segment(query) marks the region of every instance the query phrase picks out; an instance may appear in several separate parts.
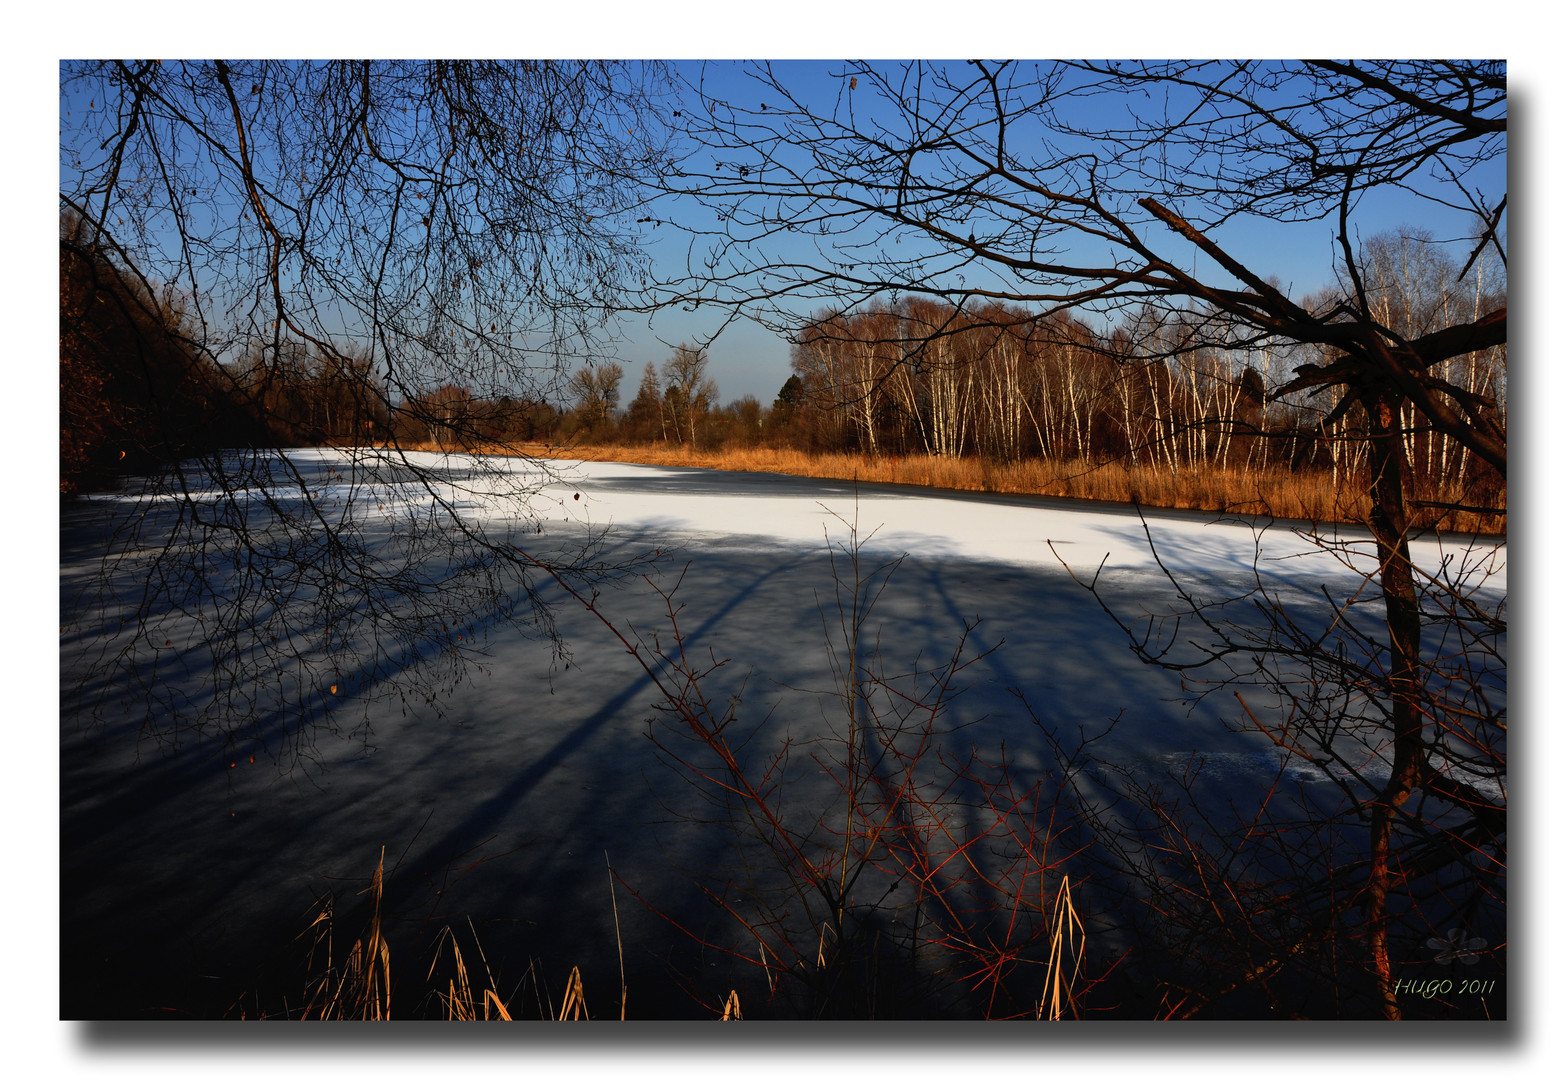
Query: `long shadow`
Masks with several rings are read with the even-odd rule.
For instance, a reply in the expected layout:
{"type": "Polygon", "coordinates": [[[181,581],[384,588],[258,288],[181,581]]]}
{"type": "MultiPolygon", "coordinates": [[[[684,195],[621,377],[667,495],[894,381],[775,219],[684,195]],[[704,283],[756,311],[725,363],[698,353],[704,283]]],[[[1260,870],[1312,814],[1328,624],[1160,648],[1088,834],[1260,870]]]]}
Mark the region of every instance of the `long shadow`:
{"type": "MultiPolygon", "coordinates": [[[[89,789],[82,782],[62,787],[61,819],[62,887],[62,965],[82,976],[61,987],[63,1015],[132,1015],[146,1000],[181,1003],[192,1001],[182,973],[161,969],[176,966],[169,958],[189,950],[181,918],[166,923],[149,916],[161,911],[219,911],[263,880],[276,857],[320,828],[320,821],[296,815],[274,815],[263,834],[247,830],[244,843],[222,843],[204,859],[206,870],[177,902],[161,893],[159,879],[126,872],[158,847],[155,837],[134,837],[133,845],[147,854],[128,858],[128,849],[96,855],[101,822],[121,830],[126,822],[144,822],[155,830],[166,817],[176,821],[186,800],[215,781],[214,773],[226,774],[230,751],[210,743],[128,771],[118,770],[89,789]],[[133,921],[135,940],[124,940],[90,914],[104,888],[112,888],[114,910],[140,913],[133,921]]],[[[651,686],[645,672],[637,675],[458,823],[419,846],[387,884],[386,908],[413,908],[428,900],[429,880],[458,857],[484,845],[498,824],[549,775],[651,686]]],[[[769,580],[804,563],[802,555],[766,571],[727,596],[725,603],[686,635],[692,643],[710,634],[769,580]]],[[[251,926],[254,933],[284,939],[299,927],[283,925],[280,915],[275,926],[251,926]]],[[[409,665],[427,660],[440,643],[404,650],[400,658],[409,665]]],[[[272,729],[288,720],[281,709],[268,720],[272,729]]]]}
{"type": "MultiPolygon", "coordinates": [[[[278,703],[247,726],[243,748],[218,733],[170,749],[140,738],[139,716],[129,721],[105,721],[74,738],[61,760],[60,832],[61,942],[62,969],[72,974],[62,982],[62,1015],[128,1015],[137,1000],[161,1000],[155,986],[166,986],[163,1002],[189,1000],[166,971],[170,956],[190,948],[186,917],[215,910],[259,878],[276,856],[320,824],[312,819],[273,819],[264,833],[246,829],[243,844],[187,826],[184,816],[211,813],[211,795],[236,803],[230,761],[246,761],[248,748],[267,743],[304,753],[313,746],[296,744],[302,731],[324,741],[338,738],[329,714],[302,722],[294,708],[278,703]],[[137,870],[186,835],[218,838],[203,859],[203,874],[186,882],[177,897],[166,894],[167,883],[137,870]],[[96,755],[108,748],[121,753],[124,737],[146,746],[133,765],[104,770],[96,755]],[[114,930],[122,912],[130,916],[130,934],[114,930]],[[104,844],[105,835],[122,839],[111,849],[104,844]],[[145,823],[128,834],[130,823],[145,823]]],[[[333,713],[370,707],[378,678],[389,666],[402,670],[429,662],[446,644],[430,638],[405,644],[390,657],[374,657],[338,676],[347,690],[328,703],[333,713]]],[[[211,668],[186,655],[179,679],[204,688],[193,707],[199,710],[217,698],[211,668]]],[[[93,536],[82,538],[79,518],[72,522],[70,552],[92,552],[93,536]]],[[[480,634],[494,630],[506,617],[497,609],[469,623],[480,634]]],[[[126,686],[153,676],[149,660],[132,673],[113,676],[126,686]]],[[[62,720],[73,715],[74,694],[62,687],[62,720]]],[[[557,747],[551,762],[568,753],[588,732],[557,747]]],[[[298,927],[256,927],[258,934],[280,928],[284,941],[298,927]]],[[[279,769],[296,773],[302,761],[290,757],[279,769]]],[[[631,686],[617,701],[623,701],[639,689],[631,686]]],[[[537,778],[547,767],[529,771],[537,778]]]]}
{"type": "MultiPolygon", "coordinates": [[[[402,644],[385,656],[371,650],[371,659],[339,673],[338,682],[345,689],[321,705],[318,716],[283,702],[247,721],[238,740],[227,733],[200,736],[154,760],[141,763],[133,783],[123,776],[104,779],[97,788],[73,788],[69,799],[99,798],[95,812],[121,817],[133,816],[177,800],[213,769],[222,769],[224,761],[259,752],[285,761],[291,747],[311,747],[319,737],[331,738],[340,729],[335,717],[366,706],[389,673],[415,670],[449,647],[450,642],[432,635],[402,644]]],[[[177,655],[180,683],[204,686],[204,696],[185,699],[196,716],[207,713],[221,691],[212,676],[212,664],[195,662],[203,650],[199,647],[177,655]]],[[[143,686],[158,684],[157,665],[169,662],[156,657],[141,661],[129,672],[106,668],[97,679],[143,686]]],[[[508,624],[507,603],[471,615],[468,624],[477,635],[486,635],[508,624]]],[[[85,679],[72,695],[86,701],[97,691],[85,679]]],[[[147,750],[162,752],[162,746],[155,741],[148,741],[147,750]]],[[[274,605],[273,614],[284,613],[287,604],[274,605]]],[[[296,627],[301,636],[308,636],[310,627],[296,627]]],[[[71,837],[62,832],[62,843],[69,845],[71,837]]],[[[62,809],[68,797],[62,789],[62,809]]]]}
{"type": "MultiPolygon", "coordinates": [[[[643,671],[591,715],[580,721],[551,747],[522,770],[502,788],[477,806],[464,821],[424,846],[423,866],[439,865],[487,838],[494,828],[532,792],[539,782],[579,749],[607,723],[622,716],[625,706],[653,685],[652,678],[643,671]]],[[[693,644],[717,628],[728,616],[749,599],[768,581],[803,564],[807,558],[799,556],[782,565],[773,567],[732,593],[722,607],[708,616],[693,630],[684,632],[687,644],[693,644]]]]}

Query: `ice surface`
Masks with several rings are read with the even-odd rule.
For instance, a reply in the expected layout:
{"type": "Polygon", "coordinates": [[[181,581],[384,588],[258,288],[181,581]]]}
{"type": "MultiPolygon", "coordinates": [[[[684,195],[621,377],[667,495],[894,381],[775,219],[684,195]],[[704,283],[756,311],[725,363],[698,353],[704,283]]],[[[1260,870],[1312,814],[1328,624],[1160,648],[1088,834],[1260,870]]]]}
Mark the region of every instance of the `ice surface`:
{"type": "MultiPolygon", "coordinates": [[[[382,850],[399,871],[397,904],[412,924],[425,917],[483,919],[486,948],[513,975],[538,958],[556,984],[573,963],[602,974],[616,963],[606,859],[650,899],[675,910],[694,911],[686,879],[669,868],[713,869],[724,857],[722,833],[681,820],[700,812],[687,786],[653,755],[646,736],[656,697],[644,673],[592,616],[567,604],[559,609],[574,661],[557,667],[538,642],[498,633],[488,641],[488,671],[451,687],[440,718],[374,701],[367,742],[319,737],[304,761],[277,762],[213,740],[172,748],[138,739],[135,718],[89,717],[71,691],[93,656],[91,620],[71,626],[62,646],[62,927],[69,955],[99,966],[81,1007],[112,1000],[121,983],[178,998],[196,976],[237,992],[302,925],[314,891],[361,886],[382,850]]],[[[445,471],[433,492],[411,484],[391,464],[326,450],[289,453],[322,513],[396,516],[440,496],[472,520],[516,527],[541,545],[571,543],[591,526],[619,553],[660,552],[652,575],[607,592],[600,604],[619,626],[669,638],[656,585],[677,590],[687,647],[729,662],[711,680],[715,698],[742,697],[741,720],[761,732],[757,747],[822,737],[832,714],[822,623],[836,596],[827,553],[856,521],[872,561],[907,555],[871,620],[888,671],[945,660],[969,626],[971,651],[995,650],[969,670],[950,722],[986,753],[1002,745],[1021,770],[1044,768],[1048,755],[1036,720],[1067,740],[1119,721],[1101,754],[1114,763],[1175,770],[1203,755],[1205,784],[1236,794],[1277,770],[1276,753],[1256,735],[1235,734],[1220,705],[1190,706],[1175,676],[1139,664],[1120,632],[1060,563],[1089,579],[1102,564],[1105,599],[1129,615],[1166,609],[1171,591],[1147,543],[1150,531],[1164,566],[1208,596],[1243,591],[1260,574],[1270,587],[1300,599],[1355,589],[1372,550],[1366,535],[1344,529],[1339,552],[1320,550],[1283,522],[1264,529],[1193,512],[1147,511],[1145,521],[1129,508],[750,474],[593,462],[503,462],[505,476],[472,472],[461,459],[417,458],[445,471]]],[[[1506,547],[1416,540],[1415,562],[1434,573],[1448,560],[1485,568],[1489,593],[1504,596],[1506,547]]],[[[621,930],[639,970],[651,971],[665,925],[620,893],[621,930]]],[[[62,598],[82,579],[92,551],[64,542],[62,598]]],[[[90,512],[107,512],[136,499],[132,492],[93,499],[90,512]]],[[[346,691],[331,701],[346,714],[364,706],[346,691]]]]}

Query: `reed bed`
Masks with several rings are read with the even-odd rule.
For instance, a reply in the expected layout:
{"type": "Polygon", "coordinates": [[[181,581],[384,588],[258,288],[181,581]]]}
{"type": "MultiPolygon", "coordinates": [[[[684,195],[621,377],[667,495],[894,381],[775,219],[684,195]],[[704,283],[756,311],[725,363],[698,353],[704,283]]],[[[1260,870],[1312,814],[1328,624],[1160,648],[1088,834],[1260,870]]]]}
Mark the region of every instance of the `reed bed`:
{"type": "MultiPolygon", "coordinates": [[[[478,448],[476,452],[754,472],[769,472],[826,479],[901,484],[939,489],[1046,496],[1163,508],[1232,513],[1317,522],[1363,523],[1371,509],[1362,483],[1338,484],[1327,471],[1294,471],[1285,467],[1183,469],[1178,472],[1120,460],[1097,463],[1076,460],[1036,459],[1008,462],[976,457],[955,458],[925,455],[877,456],[841,453],[813,453],[791,448],[759,447],[706,450],[663,444],[637,445],[527,444],[520,446],[478,448]]],[[[1502,514],[1419,506],[1413,512],[1415,528],[1505,536],[1506,488],[1484,496],[1484,502],[1502,514]]],[[[1416,492],[1418,501],[1469,506],[1474,496],[1454,488],[1416,492]]]]}

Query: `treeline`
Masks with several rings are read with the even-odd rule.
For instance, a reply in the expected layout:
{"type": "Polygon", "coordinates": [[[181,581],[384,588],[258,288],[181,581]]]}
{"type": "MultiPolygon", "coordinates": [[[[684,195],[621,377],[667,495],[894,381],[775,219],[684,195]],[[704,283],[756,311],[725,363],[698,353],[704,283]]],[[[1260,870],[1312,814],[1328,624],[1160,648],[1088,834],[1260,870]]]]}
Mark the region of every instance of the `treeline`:
{"type": "MultiPolygon", "coordinates": [[[[792,362],[797,383],[791,404],[793,433],[815,451],[855,451],[870,455],[981,456],[1001,463],[1040,458],[1096,465],[1112,461],[1173,474],[1200,469],[1322,471],[1337,483],[1368,468],[1367,421],[1363,405],[1341,394],[1273,397],[1301,364],[1329,365],[1335,358],[1323,348],[1221,350],[1205,344],[1216,336],[1213,315],[1197,310],[1178,312],[1148,308],[1125,317],[1106,334],[1064,314],[1041,317],[1000,305],[964,310],[923,299],[871,310],[820,315],[795,341],[792,362]]],[[[1457,317],[1474,318],[1506,301],[1477,282],[1462,283],[1451,260],[1406,236],[1367,244],[1366,263],[1377,275],[1370,293],[1377,320],[1394,334],[1410,340],[1457,317]]],[[[1460,443],[1420,422],[1410,403],[1399,422],[1418,498],[1462,491],[1481,501],[1505,482],[1460,443]]],[[[1437,373],[1471,405],[1505,419],[1506,357],[1504,344],[1446,362],[1437,373]]],[[[1306,300],[1311,308],[1328,309],[1342,298],[1324,294],[1306,300]]]]}
{"type": "Polygon", "coordinates": [[[808,442],[808,433],[794,421],[793,396],[798,394],[799,379],[793,377],[770,408],[750,394],[726,405],[718,404],[718,386],[707,373],[709,362],[706,350],[681,344],[662,365],[647,362],[634,396],[622,409],[625,368],[616,362],[600,360],[584,365],[569,378],[554,399],[482,398],[454,385],[403,400],[394,411],[389,430],[403,444],[437,446],[444,449],[477,449],[518,442],[613,445],[665,444],[710,450],[761,445],[795,446],[808,442]]]}
{"type": "MultiPolygon", "coordinates": [[[[1215,319],[1201,311],[1142,309],[1105,331],[1063,312],[1042,316],[1009,305],[960,308],[920,297],[852,312],[821,312],[792,340],[792,373],[769,405],[749,395],[721,406],[704,349],[682,344],[659,366],[649,362],[623,409],[624,367],[605,359],[582,366],[553,396],[480,395],[459,384],[393,392],[368,356],[335,343],[280,340],[221,362],[199,346],[185,308],[102,247],[78,220],[67,217],[61,231],[61,481],[64,492],[106,486],[117,475],[222,446],[384,443],[467,451],[523,443],[678,446],[706,452],[759,447],[876,457],[978,458],[1003,464],[1039,459],[1090,468],[1110,463],[1174,476],[1201,471],[1316,473],[1335,487],[1363,474],[1368,460],[1363,406],[1332,397],[1278,398],[1268,394],[1303,363],[1331,364],[1325,350],[1214,349],[1215,319]]],[[[1417,234],[1373,238],[1362,252],[1374,317],[1391,332],[1409,338],[1504,303],[1504,282],[1486,282],[1482,263],[1465,273],[1417,234]]],[[[1504,481],[1456,441],[1419,423],[1409,404],[1402,425],[1416,500],[1504,506],[1504,481]]],[[[1450,361],[1439,374],[1475,408],[1505,416],[1506,347],[1499,346],[1450,361]]],[[[1343,299],[1322,293],[1304,302],[1323,309],[1343,299]]]]}
{"type": "MultiPolygon", "coordinates": [[[[630,445],[661,442],[707,451],[759,446],[882,457],[980,458],[1004,464],[1040,459],[1090,468],[1109,464],[1172,475],[1206,471],[1316,474],[1336,488],[1368,469],[1368,421],[1363,405],[1336,390],[1316,396],[1275,394],[1302,364],[1329,365],[1335,357],[1325,348],[1214,348],[1223,328],[1209,311],[1143,308],[1103,331],[1063,312],[1042,316],[1005,304],[962,308],[923,298],[856,311],[819,313],[793,340],[790,377],[769,407],[748,396],[719,409],[702,350],[681,345],[660,369],[648,363],[629,408],[618,410],[623,370],[606,362],[581,369],[569,384],[575,404],[547,433],[549,438],[630,445]]],[[[1373,317],[1391,333],[1410,340],[1456,319],[1473,319],[1505,302],[1504,274],[1480,261],[1464,272],[1417,232],[1373,237],[1360,253],[1373,317]]],[[[1408,403],[1400,424],[1416,500],[1504,507],[1504,480],[1457,441],[1422,424],[1408,403]]],[[[1471,407],[1506,419],[1506,353],[1504,344],[1448,361],[1437,372],[1471,407]]],[[[1303,301],[1311,309],[1328,310],[1346,298],[1326,292],[1303,301]]]]}

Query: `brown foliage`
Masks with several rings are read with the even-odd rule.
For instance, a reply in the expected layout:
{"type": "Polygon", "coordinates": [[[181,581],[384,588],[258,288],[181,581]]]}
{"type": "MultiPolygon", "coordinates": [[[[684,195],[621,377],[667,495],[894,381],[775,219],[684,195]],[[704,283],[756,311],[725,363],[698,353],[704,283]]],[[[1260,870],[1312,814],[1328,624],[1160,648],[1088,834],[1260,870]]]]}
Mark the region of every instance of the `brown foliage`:
{"type": "Polygon", "coordinates": [[[260,426],[239,404],[225,372],[192,341],[179,297],[158,290],[78,216],[62,217],[60,243],[60,487],[65,494],[113,486],[118,477],[216,447],[266,438],[260,426]]]}

